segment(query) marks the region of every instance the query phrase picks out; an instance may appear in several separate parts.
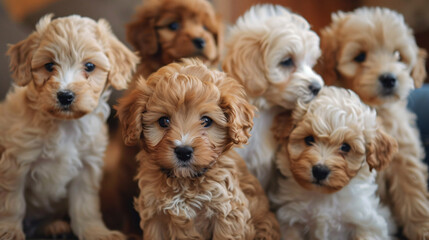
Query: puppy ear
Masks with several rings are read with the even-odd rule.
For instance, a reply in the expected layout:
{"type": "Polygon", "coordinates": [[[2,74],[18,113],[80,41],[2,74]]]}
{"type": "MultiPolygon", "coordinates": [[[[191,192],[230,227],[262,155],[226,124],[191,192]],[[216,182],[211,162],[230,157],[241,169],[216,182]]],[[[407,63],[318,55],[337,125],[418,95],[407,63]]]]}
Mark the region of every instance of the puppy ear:
{"type": "Polygon", "coordinates": [[[370,170],[375,169],[379,171],[385,168],[391,161],[394,155],[398,150],[398,145],[396,140],[379,129],[376,131],[376,135],[372,141],[368,144],[367,149],[367,162],[370,168],[370,170]]]}
{"type": "Polygon", "coordinates": [[[148,89],[145,81],[143,78],[139,78],[136,84],[136,88],[134,89],[125,96],[117,101],[120,103],[114,108],[117,110],[117,115],[119,118],[122,129],[122,132],[124,143],[129,146],[135,146],[143,136],[142,113],[145,111],[147,99],[147,95],[146,93],[148,89]]]}
{"type": "Polygon", "coordinates": [[[109,23],[103,19],[99,19],[98,24],[100,33],[100,37],[105,41],[107,46],[106,54],[109,60],[111,67],[108,76],[108,81],[115,89],[119,90],[126,89],[132,75],[139,60],[137,56],[133,53],[123,44],[118,40],[111,30],[109,23]]]}
{"type": "Polygon", "coordinates": [[[287,111],[279,113],[275,118],[274,118],[271,130],[273,131],[274,137],[277,141],[282,142],[289,137],[290,134],[293,128],[294,124],[291,111],[287,111]]]}
{"type": "Polygon", "coordinates": [[[319,60],[315,68],[317,72],[321,75],[326,85],[334,85],[338,80],[336,69],[337,65],[337,59],[336,59],[338,45],[335,34],[334,30],[330,28],[326,28],[321,31],[321,46],[322,56],[319,60]]]}
{"type": "Polygon", "coordinates": [[[427,75],[426,68],[425,64],[427,56],[427,53],[425,49],[420,48],[418,51],[417,60],[417,61],[413,69],[412,70],[411,75],[414,80],[415,88],[420,88],[425,80],[427,75]]]}
{"type": "Polygon", "coordinates": [[[39,34],[35,32],[31,34],[28,38],[17,43],[13,45],[10,45],[8,50],[6,54],[10,57],[10,69],[12,73],[12,76],[16,84],[20,86],[24,86],[28,84],[32,80],[31,63],[33,54],[36,48],[36,40],[39,34]]]}
{"type": "Polygon", "coordinates": [[[10,45],[8,50],[6,54],[10,57],[10,71],[12,72],[12,76],[16,84],[20,86],[24,86],[28,84],[32,79],[31,66],[32,57],[37,47],[39,40],[40,36],[45,30],[50,23],[53,16],[52,12],[51,14],[47,14],[42,17],[36,25],[36,31],[32,33],[29,37],[13,45],[10,45]]]}
{"type": "Polygon", "coordinates": [[[227,120],[228,133],[230,140],[225,149],[229,149],[234,144],[238,145],[245,144],[250,136],[250,131],[253,126],[253,120],[255,107],[249,103],[246,99],[245,93],[241,85],[234,79],[227,77],[217,82],[221,85],[218,86],[221,94],[220,107],[222,108],[227,120]]]}
{"type": "Polygon", "coordinates": [[[256,97],[262,95],[266,90],[268,86],[264,68],[263,56],[261,54],[260,44],[257,39],[252,39],[250,35],[249,38],[241,39],[235,42],[232,38],[230,49],[223,62],[223,70],[239,81],[245,88],[248,95],[256,97]]]}
{"type": "Polygon", "coordinates": [[[148,8],[142,8],[138,14],[137,19],[131,22],[126,25],[126,34],[127,40],[142,56],[155,55],[158,51],[158,39],[155,27],[155,22],[156,20],[154,16],[151,16],[156,12],[156,9],[148,8]]]}

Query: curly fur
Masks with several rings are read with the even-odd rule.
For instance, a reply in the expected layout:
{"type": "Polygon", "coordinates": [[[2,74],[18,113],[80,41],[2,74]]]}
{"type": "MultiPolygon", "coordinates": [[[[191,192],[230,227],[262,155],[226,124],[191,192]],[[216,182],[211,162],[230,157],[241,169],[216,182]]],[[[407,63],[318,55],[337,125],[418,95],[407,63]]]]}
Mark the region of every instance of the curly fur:
{"type": "Polygon", "coordinates": [[[245,160],[250,170],[258,179],[266,189],[271,174],[272,158],[276,147],[276,143],[270,130],[274,116],[282,109],[293,109],[297,99],[312,100],[316,92],[309,88],[320,89],[323,85],[322,79],[312,69],[320,53],[318,36],[313,32],[305,19],[278,5],[265,4],[254,6],[238,19],[235,25],[231,27],[227,41],[228,50],[223,63],[223,70],[241,82],[244,86],[251,103],[258,107],[259,114],[254,120],[255,124],[249,144],[242,149],[237,150],[245,160]],[[291,61],[291,65],[283,66],[282,62],[288,59],[291,61]]]}
{"type": "Polygon", "coordinates": [[[214,66],[218,63],[223,43],[223,26],[220,17],[215,12],[209,1],[205,0],[148,0],[138,9],[133,21],[127,25],[127,39],[131,43],[141,56],[141,62],[138,66],[137,73],[142,76],[147,77],[161,67],[182,58],[189,57],[198,57],[206,64],[214,66]],[[192,41],[197,38],[204,40],[205,46],[200,50],[192,41]],[[168,29],[168,25],[174,22],[178,23],[178,28],[175,30],[168,29]]]}
{"type": "Polygon", "coordinates": [[[351,91],[334,87],[324,87],[317,97],[308,104],[299,104],[292,114],[288,113],[281,114],[276,120],[274,131],[282,132],[280,140],[283,144],[276,157],[276,164],[280,174],[276,178],[278,189],[270,189],[269,197],[275,207],[284,239],[388,239],[394,228],[388,208],[380,205],[380,200],[377,194],[376,172],[370,170],[374,168],[378,171],[386,167],[397,150],[397,144],[395,140],[377,128],[375,111],[361,102],[358,96],[351,91]],[[326,166],[330,171],[325,179],[319,180],[314,176],[314,166],[326,166]],[[350,145],[350,151],[341,147],[345,144],[350,145]],[[313,142],[306,142],[309,135],[313,137],[313,142]],[[293,126],[285,129],[284,125],[293,126]]]}
{"type": "Polygon", "coordinates": [[[110,94],[107,88],[111,85],[118,89],[125,88],[137,61],[137,57],[118,41],[111,31],[108,23],[104,20],[95,21],[91,19],[75,15],[51,20],[52,15],[47,15],[40,20],[34,32],[26,39],[10,47],[8,53],[11,59],[10,66],[16,85],[12,87],[5,101],[0,106],[0,203],[0,239],[25,239],[22,227],[24,220],[31,223],[42,222],[43,231],[52,234],[60,234],[70,228],[62,219],[69,213],[71,221],[71,228],[80,239],[124,239],[123,235],[115,231],[108,231],[101,219],[98,194],[104,151],[107,144],[107,130],[104,123],[109,115],[110,109],[106,101],[110,94]],[[63,107],[57,98],[58,91],[69,90],[76,95],[70,106],[63,107]],[[85,71],[85,65],[88,61],[96,65],[93,71],[85,71]],[[51,70],[45,66],[48,62],[53,64],[51,70]]]}
{"type": "Polygon", "coordinates": [[[140,144],[141,150],[137,157],[140,165],[137,177],[140,194],[135,204],[141,218],[140,224],[145,239],[279,239],[278,224],[274,216],[269,210],[268,201],[256,179],[248,171],[244,162],[231,148],[246,143],[252,126],[253,108],[246,100],[243,90],[239,83],[220,72],[210,70],[198,60],[184,59],[182,63],[172,63],[160,69],[146,80],[140,79],[132,92],[119,101],[118,112],[124,134],[124,141],[129,145],[140,144]],[[175,153],[175,148],[188,146],[193,149],[192,158],[188,162],[180,161],[175,153]],[[200,119],[204,116],[213,120],[212,126],[204,127],[200,119]],[[158,123],[162,117],[169,117],[169,126],[163,127],[158,123]]]}
{"type": "Polygon", "coordinates": [[[378,8],[362,8],[350,13],[340,12],[332,15],[332,24],[321,32],[323,58],[318,68],[327,83],[343,86],[356,92],[364,102],[375,108],[385,131],[396,139],[399,145],[399,151],[395,156],[391,165],[379,175],[379,192],[383,201],[388,203],[398,224],[403,227],[404,234],[411,239],[429,239],[429,205],[427,185],[427,166],[423,165],[424,152],[415,123],[415,115],[406,109],[408,92],[416,87],[420,87],[426,76],[424,65],[426,53],[423,49],[419,49],[412,34],[412,30],[406,25],[402,16],[398,13],[388,9],[378,8]],[[386,91],[379,77],[386,73],[392,75],[396,80],[392,90],[386,91]],[[356,56],[365,53],[365,58],[356,60],[356,56]]]}

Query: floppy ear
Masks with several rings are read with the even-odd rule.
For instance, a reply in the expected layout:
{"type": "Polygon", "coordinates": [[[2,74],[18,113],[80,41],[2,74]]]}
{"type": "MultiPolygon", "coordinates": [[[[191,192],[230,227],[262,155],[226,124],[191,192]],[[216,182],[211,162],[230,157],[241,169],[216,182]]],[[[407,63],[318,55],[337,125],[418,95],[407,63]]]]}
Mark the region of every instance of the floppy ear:
{"type": "Polygon", "coordinates": [[[141,57],[144,56],[153,55],[158,52],[158,38],[155,27],[156,15],[152,16],[154,14],[158,11],[152,7],[148,6],[144,6],[137,15],[137,19],[127,24],[126,29],[126,33],[127,41],[139,52],[141,57]]]}
{"type": "Polygon", "coordinates": [[[383,130],[377,129],[375,138],[367,146],[367,162],[370,168],[370,170],[375,169],[379,171],[385,168],[391,161],[394,155],[398,150],[398,145],[396,140],[382,131],[383,130]]]}
{"type": "Polygon", "coordinates": [[[135,88],[125,96],[118,100],[119,104],[115,108],[117,111],[117,115],[119,118],[122,129],[122,132],[124,143],[129,146],[135,146],[143,136],[142,114],[145,110],[148,95],[146,94],[148,89],[144,79],[143,78],[139,78],[135,88]]]}
{"type": "Polygon", "coordinates": [[[322,56],[319,60],[315,68],[317,72],[321,75],[326,85],[333,85],[339,80],[338,78],[336,69],[337,65],[337,51],[338,45],[335,34],[334,30],[328,27],[321,31],[321,46],[322,56]]]}
{"type": "Polygon", "coordinates": [[[36,41],[39,37],[39,35],[36,31],[27,38],[13,45],[10,45],[8,50],[6,54],[10,57],[10,69],[12,73],[12,76],[16,84],[20,86],[24,86],[28,84],[32,80],[31,65],[32,58],[33,54],[37,47],[36,41]]]}
{"type": "Polygon", "coordinates": [[[285,111],[280,113],[274,118],[271,129],[274,135],[274,137],[277,141],[282,142],[288,138],[294,126],[294,124],[291,111],[285,111]]]}
{"type": "Polygon", "coordinates": [[[231,45],[227,55],[223,62],[223,70],[239,81],[244,87],[248,95],[254,97],[262,95],[266,90],[268,86],[264,68],[265,65],[261,53],[260,44],[257,39],[248,36],[247,38],[241,38],[236,41],[231,38],[231,45]]]}
{"type": "Polygon", "coordinates": [[[414,80],[415,88],[420,88],[425,80],[427,75],[425,63],[426,61],[427,53],[425,49],[420,48],[418,51],[417,61],[413,69],[412,70],[411,75],[414,80]]]}
{"type": "Polygon", "coordinates": [[[227,120],[227,125],[229,138],[229,142],[225,148],[228,149],[234,145],[234,144],[238,145],[245,144],[250,136],[250,131],[253,126],[253,120],[255,107],[248,102],[245,95],[244,91],[241,85],[234,79],[227,77],[217,82],[221,85],[218,86],[221,94],[220,107],[222,108],[227,120]]]}
{"type": "Polygon", "coordinates": [[[100,37],[106,42],[106,56],[108,57],[110,64],[110,69],[108,75],[108,81],[115,89],[119,90],[126,89],[128,84],[135,69],[135,67],[139,60],[137,56],[128,49],[125,45],[120,42],[112,32],[109,23],[103,19],[99,19],[98,24],[100,33],[100,37]]]}

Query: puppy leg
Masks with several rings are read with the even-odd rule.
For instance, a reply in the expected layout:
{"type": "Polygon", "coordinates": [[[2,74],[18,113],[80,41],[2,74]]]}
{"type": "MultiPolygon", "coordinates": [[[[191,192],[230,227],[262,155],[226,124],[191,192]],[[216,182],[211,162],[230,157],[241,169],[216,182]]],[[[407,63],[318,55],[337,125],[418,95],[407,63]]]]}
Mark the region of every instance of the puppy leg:
{"type": "Polygon", "coordinates": [[[399,226],[403,226],[403,234],[410,239],[429,239],[429,204],[425,173],[428,169],[423,164],[416,159],[410,158],[405,158],[400,151],[391,164],[382,174],[383,179],[386,183],[388,192],[386,196],[380,195],[391,204],[391,209],[399,226]]]}
{"type": "MultiPolygon", "coordinates": [[[[125,239],[125,236],[121,233],[117,231],[111,231],[107,229],[102,220],[100,209],[100,200],[98,196],[99,187],[100,184],[102,167],[95,164],[87,164],[82,170],[79,176],[71,182],[69,193],[69,212],[71,220],[71,226],[73,231],[80,239],[91,240],[104,240],[125,239]]],[[[94,158],[94,161],[87,161],[92,163],[97,162],[94,158]]]]}
{"type": "Polygon", "coordinates": [[[25,236],[22,230],[22,224],[25,214],[25,206],[24,189],[26,170],[19,166],[13,158],[7,156],[6,152],[0,153],[0,240],[24,240],[25,236]]]}
{"type": "Polygon", "coordinates": [[[194,226],[194,222],[193,222],[188,219],[184,217],[178,216],[171,216],[170,223],[169,221],[170,238],[167,239],[188,240],[202,240],[204,239],[202,235],[196,231],[195,227],[194,226]]]}

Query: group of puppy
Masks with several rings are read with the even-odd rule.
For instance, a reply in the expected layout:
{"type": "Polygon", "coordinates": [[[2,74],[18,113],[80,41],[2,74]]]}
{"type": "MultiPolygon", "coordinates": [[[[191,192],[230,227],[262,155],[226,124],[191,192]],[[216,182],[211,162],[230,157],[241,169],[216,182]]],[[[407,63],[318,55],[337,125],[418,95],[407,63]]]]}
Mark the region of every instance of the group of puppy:
{"type": "Polygon", "coordinates": [[[365,240],[394,239],[399,228],[409,240],[429,239],[429,195],[427,187],[427,168],[422,161],[424,153],[415,124],[415,116],[406,109],[409,91],[421,86],[426,76],[425,63],[426,52],[417,46],[412,31],[399,13],[383,8],[361,8],[351,12],[339,12],[332,15],[332,24],[321,31],[321,41],[305,19],[281,6],[268,4],[253,6],[229,28],[224,49],[222,22],[207,0],[147,0],[127,27],[127,38],[137,52],[133,53],[115,37],[105,19],[94,20],[76,15],[54,19],[49,15],[43,17],[29,37],[9,47],[10,67],[15,84],[0,107],[0,240],[19,240],[38,235],[59,235],[72,232],[80,239],[91,240],[123,239],[135,233],[144,239],[354,239],[365,240]],[[105,170],[102,182],[104,158],[109,139],[106,121],[111,111],[107,103],[111,87],[119,90],[129,88],[115,106],[122,131],[120,156],[114,168],[105,170]],[[215,69],[221,61],[223,72],[215,69]]]}

